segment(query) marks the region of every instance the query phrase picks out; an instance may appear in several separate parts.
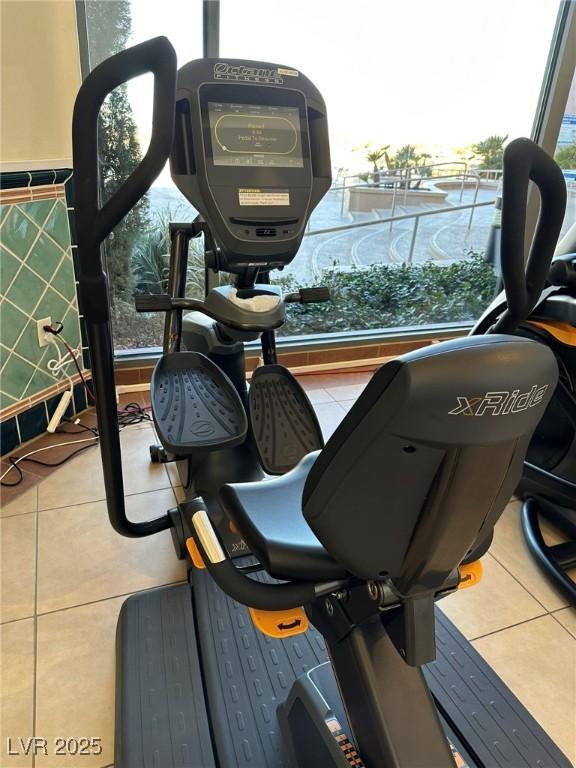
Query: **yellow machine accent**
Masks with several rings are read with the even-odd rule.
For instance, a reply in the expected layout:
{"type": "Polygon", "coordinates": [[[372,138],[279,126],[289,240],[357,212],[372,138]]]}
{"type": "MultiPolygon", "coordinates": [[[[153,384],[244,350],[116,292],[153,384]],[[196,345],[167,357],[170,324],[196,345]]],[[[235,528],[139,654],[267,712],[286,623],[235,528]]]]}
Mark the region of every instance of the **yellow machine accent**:
{"type": "Polygon", "coordinates": [[[309,622],[303,607],[298,607],[290,610],[270,611],[266,611],[249,608],[250,615],[255,626],[264,634],[274,638],[285,638],[303,633],[308,630],[309,622]]]}
{"type": "Polygon", "coordinates": [[[530,320],[529,323],[543,329],[563,344],[576,347],[576,328],[568,323],[554,320],[541,321],[535,320],[530,320]]]}
{"type": "Polygon", "coordinates": [[[194,566],[199,569],[205,569],[206,567],[201,554],[193,537],[189,537],[186,541],[186,545],[194,566]]]}
{"type": "Polygon", "coordinates": [[[468,564],[460,566],[460,579],[458,589],[463,589],[474,586],[480,582],[483,572],[483,567],[481,561],[478,560],[468,564]]]}

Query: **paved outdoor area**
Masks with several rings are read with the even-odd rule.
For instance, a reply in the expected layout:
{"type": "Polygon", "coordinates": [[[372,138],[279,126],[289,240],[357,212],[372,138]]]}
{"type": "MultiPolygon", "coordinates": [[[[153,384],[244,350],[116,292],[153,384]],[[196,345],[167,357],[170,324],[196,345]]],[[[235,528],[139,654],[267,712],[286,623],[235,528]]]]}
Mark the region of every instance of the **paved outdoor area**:
{"type": "MultiPolygon", "coordinates": [[[[343,270],[364,267],[377,263],[398,264],[409,261],[416,263],[430,260],[446,264],[462,259],[469,250],[485,252],[494,212],[492,204],[482,205],[473,209],[437,212],[443,208],[494,202],[498,184],[482,184],[477,191],[470,182],[462,190],[456,178],[455,187],[448,190],[445,202],[411,204],[404,196],[402,190],[398,190],[393,214],[391,208],[377,209],[364,213],[349,213],[348,208],[347,192],[335,185],[326,195],[313,213],[298,254],[282,274],[294,276],[301,285],[311,284],[320,280],[323,270],[335,267],[343,270]],[[414,218],[383,224],[367,224],[373,220],[409,214],[419,214],[429,212],[435,214],[420,217],[417,232],[413,242],[414,218]],[[314,234],[319,230],[343,226],[352,227],[344,231],[321,234],[314,234]],[[353,228],[358,222],[367,226],[353,228]]],[[[196,214],[175,188],[153,188],[151,194],[151,210],[169,210],[175,215],[190,217],[196,214]]],[[[568,191],[568,207],[563,232],[576,220],[576,186],[571,182],[568,191]]]]}

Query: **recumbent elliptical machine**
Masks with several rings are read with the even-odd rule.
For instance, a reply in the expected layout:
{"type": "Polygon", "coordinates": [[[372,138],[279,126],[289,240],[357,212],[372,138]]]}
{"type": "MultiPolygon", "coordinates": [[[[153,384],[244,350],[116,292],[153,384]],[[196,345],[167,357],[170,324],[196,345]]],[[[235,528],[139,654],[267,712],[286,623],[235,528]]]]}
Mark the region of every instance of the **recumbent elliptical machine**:
{"type": "MultiPolygon", "coordinates": [[[[576,254],[562,254],[553,258],[542,295],[534,294],[531,302],[523,302],[523,276],[514,274],[514,260],[504,261],[502,267],[508,272],[505,288],[481,317],[473,330],[474,335],[500,329],[543,343],[551,349],[556,357],[560,373],[558,385],[529,446],[522,476],[517,493],[523,500],[521,521],[527,545],[546,574],[564,593],[572,604],[576,606],[576,585],[567,571],[576,568],[576,254]],[[541,529],[540,516],[548,520],[565,534],[567,541],[551,546],[547,545],[541,529]]],[[[509,145],[504,156],[504,195],[508,201],[524,199],[526,190],[510,189],[514,185],[523,182],[517,167],[524,157],[515,158],[515,146],[509,145]]],[[[508,230],[501,251],[508,254],[511,249],[521,247],[521,243],[512,241],[515,232],[508,230]]]]}
{"type": "MultiPolygon", "coordinates": [[[[119,534],[136,537],[171,529],[179,556],[187,551],[194,565],[189,583],[133,596],[123,606],[117,631],[116,768],[209,768],[213,766],[356,766],[406,768],[464,765],[569,765],[562,754],[447,620],[435,616],[434,601],[478,577],[477,560],[489,545],[492,530],[519,478],[528,442],[550,399],[558,378],[557,364],[548,348],[525,339],[496,335],[450,341],[398,358],[379,369],[326,446],[305,393],[275,362],[273,329],[283,323],[285,298],[269,282],[269,270],[289,262],[298,249],[308,217],[331,183],[325,105],[316,88],[297,70],[268,63],[204,59],[187,64],[176,74],[175,53],[166,38],[158,38],[118,54],[97,67],[82,84],[74,109],[73,135],[80,298],[87,324],[109,516],[119,534]],[[147,190],[170,154],[173,178],[205,220],[188,229],[174,226],[169,296],[139,298],[138,309],[167,311],[165,350],[152,381],[152,410],[164,460],[177,459],[188,501],[154,520],[133,523],[125,515],[106,276],[98,248],[106,236],[147,190]],[[155,74],[152,140],[143,161],[116,194],[99,209],[97,183],[97,116],[105,96],[118,85],[147,71],[155,74]],[[183,296],[186,240],[201,229],[207,236],[209,264],[234,274],[235,285],[210,289],[203,302],[183,296]],[[246,393],[242,342],[260,336],[265,365],[257,370],[246,393]],[[188,318],[187,344],[205,351],[180,351],[182,309],[198,312],[215,322],[188,318]]],[[[558,216],[547,207],[538,228],[554,233],[558,216]]],[[[550,249],[538,239],[538,260],[551,259],[550,249]]]]}

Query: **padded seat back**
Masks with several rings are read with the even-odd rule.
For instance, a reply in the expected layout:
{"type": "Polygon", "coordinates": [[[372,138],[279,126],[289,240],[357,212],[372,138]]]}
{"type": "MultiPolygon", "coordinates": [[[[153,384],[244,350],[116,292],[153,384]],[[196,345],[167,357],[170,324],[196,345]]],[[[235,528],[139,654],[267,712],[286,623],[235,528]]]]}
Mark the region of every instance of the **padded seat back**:
{"type": "Polygon", "coordinates": [[[438,589],[471,549],[490,536],[519,479],[527,446],[557,384],[558,372],[554,356],[545,346],[512,336],[491,335],[465,338],[430,346],[392,361],[378,370],[321,453],[308,476],[303,493],[303,513],[310,526],[332,557],[350,572],[364,579],[390,575],[400,593],[407,596],[438,589]]]}

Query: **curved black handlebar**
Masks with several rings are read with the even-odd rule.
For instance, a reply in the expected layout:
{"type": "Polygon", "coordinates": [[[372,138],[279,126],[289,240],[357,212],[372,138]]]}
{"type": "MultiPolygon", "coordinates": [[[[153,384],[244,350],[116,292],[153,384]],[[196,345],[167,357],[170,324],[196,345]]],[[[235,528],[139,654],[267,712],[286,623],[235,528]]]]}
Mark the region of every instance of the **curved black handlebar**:
{"type": "Polygon", "coordinates": [[[110,326],[108,288],[100,251],[101,242],[145,194],[164,166],[170,154],[174,127],[176,68],[176,53],[166,37],[158,37],[119,53],[102,63],[90,73],[80,88],[74,108],[72,133],[75,194],[75,215],[80,269],[78,278],[80,307],[86,321],[96,399],[101,452],[109,518],[114,529],[125,536],[146,536],[168,528],[173,524],[169,515],[143,522],[132,522],[126,517],[114,374],[114,356],[110,326]],[[150,72],[154,74],[154,99],[151,142],[144,158],[115,194],[100,209],[99,202],[97,126],[99,113],[106,96],[120,85],[135,77],[150,72]]]}
{"type": "MultiPolygon", "coordinates": [[[[121,52],[103,62],[90,73],[79,90],[73,113],[73,145],[76,213],[79,241],[81,234],[85,245],[91,247],[98,246],[147,191],[164,166],[170,154],[174,125],[174,107],[176,76],[176,53],[166,37],[160,36],[121,52]],[[104,100],[116,87],[138,76],[150,72],[154,74],[154,93],[151,141],[145,156],[122,186],[100,210],[98,204],[97,119],[104,100]]],[[[93,271],[94,265],[86,264],[87,271],[93,271]]]]}
{"type": "Polygon", "coordinates": [[[503,160],[502,222],[501,227],[501,267],[508,307],[493,327],[492,332],[503,333],[512,332],[528,317],[535,306],[544,288],[564,217],[567,193],[563,174],[554,160],[536,144],[527,138],[520,138],[513,141],[506,147],[503,160]],[[529,180],[535,183],[540,193],[540,214],[527,263],[524,268],[526,207],[529,180]]]}

